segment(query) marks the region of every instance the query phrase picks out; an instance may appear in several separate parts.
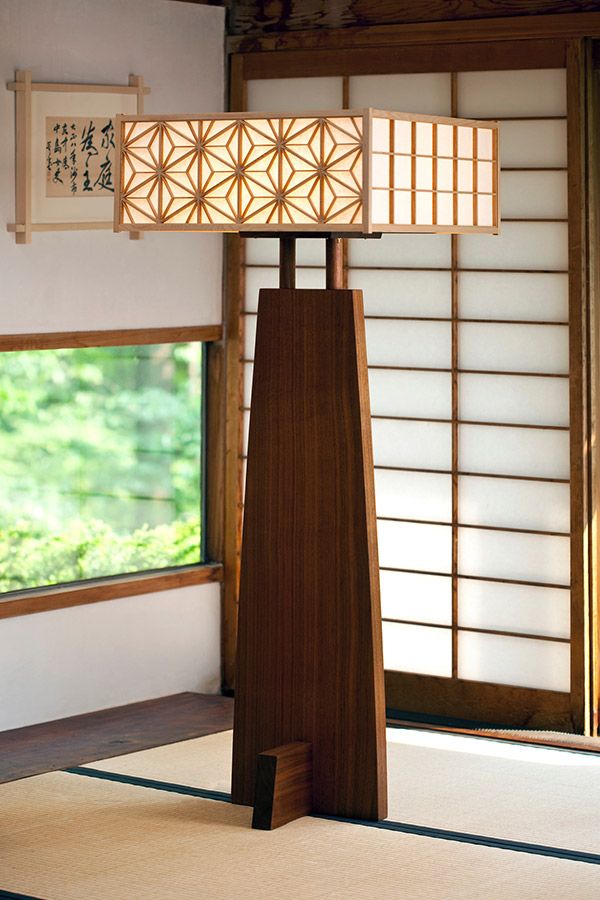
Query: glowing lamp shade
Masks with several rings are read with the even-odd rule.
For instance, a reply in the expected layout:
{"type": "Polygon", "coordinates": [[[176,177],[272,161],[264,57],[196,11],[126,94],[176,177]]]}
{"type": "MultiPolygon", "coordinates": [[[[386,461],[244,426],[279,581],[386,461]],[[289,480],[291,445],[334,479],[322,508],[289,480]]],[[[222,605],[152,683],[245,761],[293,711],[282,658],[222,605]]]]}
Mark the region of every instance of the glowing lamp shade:
{"type": "Polygon", "coordinates": [[[424,116],[368,109],[291,116],[244,113],[200,116],[120,116],[118,124],[118,175],[115,196],[115,230],[177,230],[260,232],[479,232],[498,233],[498,123],[424,116]]]}

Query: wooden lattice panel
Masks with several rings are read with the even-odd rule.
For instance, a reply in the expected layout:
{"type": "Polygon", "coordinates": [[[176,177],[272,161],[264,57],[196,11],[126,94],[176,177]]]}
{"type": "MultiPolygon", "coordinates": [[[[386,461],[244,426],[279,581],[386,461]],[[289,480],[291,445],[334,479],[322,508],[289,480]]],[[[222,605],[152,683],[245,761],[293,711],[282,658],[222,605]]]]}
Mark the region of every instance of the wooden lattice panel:
{"type": "Polygon", "coordinates": [[[228,114],[205,117],[119,117],[120,165],[115,211],[115,230],[150,229],[236,231],[352,231],[362,233],[374,231],[498,231],[497,174],[497,123],[423,117],[369,110],[360,110],[293,117],[228,114]]]}

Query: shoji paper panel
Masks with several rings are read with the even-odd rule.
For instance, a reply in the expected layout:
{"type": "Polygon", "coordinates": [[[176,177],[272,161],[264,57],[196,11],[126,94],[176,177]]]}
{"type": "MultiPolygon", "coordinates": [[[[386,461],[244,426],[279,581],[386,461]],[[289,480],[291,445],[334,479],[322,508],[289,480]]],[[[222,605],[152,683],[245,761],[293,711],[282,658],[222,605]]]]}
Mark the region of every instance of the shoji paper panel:
{"type": "Polygon", "coordinates": [[[437,573],[451,573],[451,529],[447,526],[428,525],[385,521],[379,520],[378,525],[379,555],[380,565],[385,568],[415,570],[437,573]]]}
{"type": "MultiPolygon", "coordinates": [[[[279,266],[279,240],[275,238],[257,238],[245,237],[246,263],[250,265],[279,266]]],[[[325,241],[318,238],[305,239],[296,241],[296,259],[298,267],[307,266],[325,266],[325,241]]]]}
{"type": "Polygon", "coordinates": [[[547,482],[459,476],[459,505],[461,522],[467,524],[548,531],[570,532],[570,496],[569,485],[547,482]]]}
{"type": "Polygon", "coordinates": [[[349,80],[349,108],[372,107],[378,109],[388,109],[392,111],[438,115],[451,115],[451,79],[447,73],[418,73],[416,74],[403,74],[352,76],[349,80]]]}
{"type": "Polygon", "coordinates": [[[532,167],[536,168],[559,167],[567,167],[567,149],[566,122],[562,120],[542,120],[540,121],[507,121],[501,123],[501,164],[503,168],[514,167],[532,167]]]}
{"type": "Polygon", "coordinates": [[[450,629],[383,622],[383,652],[385,669],[398,670],[449,677],[452,670],[452,637],[450,629]]]}
{"type": "Polygon", "coordinates": [[[460,240],[459,262],[462,268],[513,269],[552,270],[567,271],[568,265],[567,224],[559,222],[541,222],[531,223],[513,222],[509,223],[503,222],[498,236],[482,235],[463,235],[460,240]]]}
{"type": "Polygon", "coordinates": [[[253,373],[253,363],[244,363],[244,370],[243,378],[244,386],[244,406],[249,409],[251,400],[251,393],[253,373]]]}
{"type": "Polygon", "coordinates": [[[549,325],[498,324],[462,323],[459,330],[459,354],[461,369],[470,369],[496,371],[565,374],[569,373],[569,338],[567,326],[549,325]]]}
{"type": "Polygon", "coordinates": [[[524,272],[461,272],[459,276],[459,290],[461,317],[468,318],[549,321],[568,322],[568,277],[566,273],[562,274],[556,273],[544,274],[524,272]]]}
{"type": "Polygon", "coordinates": [[[570,634],[570,591],[561,589],[498,583],[459,579],[458,595],[459,625],[465,627],[503,631],[509,631],[568,638],[570,634]]]}
{"type": "Polygon", "coordinates": [[[501,683],[557,691],[570,691],[570,653],[568,644],[522,638],[516,638],[494,635],[459,632],[459,677],[464,679],[501,683]]]}
{"type": "Polygon", "coordinates": [[[273,113],[284,112],[292,113],[305,111],[334,110],[342,108],[343,88],[343,81],[341,77],[325,77],[321,78],[300,78],[252,80],[248,82],[247,110],[273,113]]]}
{"type": "MultiPolygon", "coordinates": [[[[348,242],[349,266],[354,267],[381,267],[390,269],[407,268],[411,269],[450,268],[451,258],[451,238],[447,235],[399,234],[384,234],[380,239],[353,239],[348,242]]],[[[489,239],[496,240],[497,238],[486,235],[489,239]]]]}
{"type": "Polygon", "coordinates": [[[451,363],[451,323],[382,320],[368,320],[366,324],[367,352],[368,363],[372,366],[383,366],[448,368],[451,363]]]}
{"type": "Polygon", "coordinates": [[[451,475],[445,475],[387,470],[375,468],[375,479],[376,509],[377,516],[447,522],[451,522],[452,494],[451,475]]]}
{"type": "Polygon", "coordinates": [[[380,575],[382,616],[391,619],[450,625],[452,618],[451,581],[448,576],[424,575],[383,570],[380,575]]]}
{"type": "Polygon", "coordinates": [[[449,418],[451,406],[451,376],[445,373],[429,372],[406,372],[383,370],[370,370],[369,375],[371,410],[374,415],[385,416],[404,416],[424,418],[449,418]]]}
{"type": "Polygon", "coordinates": [[[545,70],[528,70],[483,71],[462,73],[458,73],[458,115],[468,117],[492,117],[501,118],[507,116],[549,116],[564,115],[566,110],[566,76],[564,70],[549,69],[545,70]]]}
{"type": "Polygon", "coordinates": [[[570,549],[569,538],[518,533],[487,531],[462,527],[459,531],[459,573],[463,575],[537,582],[538,583],[569,586],[570,558],[570,549]]]}
{"type": "Polygon", "coordinates": [[[431,271],[406,271],[401,274],[391,271],[362,268],[348,271],[348,287],[363,290],[365,316],[449,317],[451,312],[451,277],[449,272],[431,271]]]}
{"type": "Polygon", "coordinates": [[[499,427],[471,425],[460,425],[459,430],[459,469],[464,472],[490,472],[501,474],[533,477],[569,479],[569,432],[544,429],[499,427]]]}
{"type": "Polygon", "coordinates": [[[482,375],[467,374],[459,376],[460,404],[460,418],[468,420],[492,421],[516,424],[526,424],[560,426],[568,425],[569,417],[568,379],[520,376],[482,375]]]}
{"type": "Polygon", "coordinates": [[[500,198],[501,218],[567,218],[567,171],[551,171],[529,172],[507,171],[502,174],[502,189],[500,198]]]}
{"type": "Polygon", "coordinates": [[[447,470],[451,468],[452,455],[451,444],[451,424],[431,422],[418,422],[379,418],[372,418],[372,433],[374,460],[376,466],[389,466],[447,470]]]}

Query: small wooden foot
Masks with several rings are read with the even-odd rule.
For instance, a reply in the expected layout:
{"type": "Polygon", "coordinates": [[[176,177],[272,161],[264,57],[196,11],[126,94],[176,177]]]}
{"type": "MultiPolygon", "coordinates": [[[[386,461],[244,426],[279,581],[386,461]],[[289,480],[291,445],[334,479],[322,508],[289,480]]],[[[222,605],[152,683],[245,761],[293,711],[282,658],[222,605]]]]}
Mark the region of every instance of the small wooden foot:
{"type": "Polygon", "coordinates": [[[254,810],[252,827],[256,829],[271,830],[310,813],[312,809],[312,743],[295,742],[263,752],[257,758],[254,810]]]}

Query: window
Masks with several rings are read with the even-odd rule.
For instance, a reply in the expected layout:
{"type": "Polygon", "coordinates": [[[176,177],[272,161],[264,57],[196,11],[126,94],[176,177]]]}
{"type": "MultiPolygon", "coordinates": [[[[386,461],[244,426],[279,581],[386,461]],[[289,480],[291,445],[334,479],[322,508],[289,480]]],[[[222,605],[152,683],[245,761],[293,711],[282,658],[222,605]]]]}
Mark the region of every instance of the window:
{"type": "Polygon", "coordinates": [[[201,563],[204,559],[202,527],[203,489],[203,343],[193,342],[6,352],[0,356],[0,593],[91,579],[201,563]]]}

